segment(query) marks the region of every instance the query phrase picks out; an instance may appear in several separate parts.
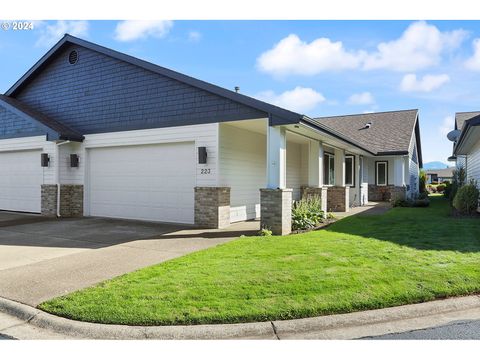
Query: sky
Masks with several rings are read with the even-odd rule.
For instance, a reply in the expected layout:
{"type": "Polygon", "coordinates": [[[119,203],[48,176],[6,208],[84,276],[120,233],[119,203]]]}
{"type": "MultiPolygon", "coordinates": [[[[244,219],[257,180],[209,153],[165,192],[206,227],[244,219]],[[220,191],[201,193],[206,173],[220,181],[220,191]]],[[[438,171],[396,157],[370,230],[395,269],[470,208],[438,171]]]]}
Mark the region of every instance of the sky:
{"type": "Polygon", "coordinates": [[[240,92],[312,117],[412,109],[419,109],[423,162],[438,161],[447,162],[447,157],[451,155],[452,145],[445,136],[453,128],[455,112],[480,110],[480,21],[70,21],[55,21],[35,21],[30,30],[13,30],[13,24],[0,30],[0,92],[5,92],[66,33],[76,36],[232,90],[239,85],[240,92]]]}

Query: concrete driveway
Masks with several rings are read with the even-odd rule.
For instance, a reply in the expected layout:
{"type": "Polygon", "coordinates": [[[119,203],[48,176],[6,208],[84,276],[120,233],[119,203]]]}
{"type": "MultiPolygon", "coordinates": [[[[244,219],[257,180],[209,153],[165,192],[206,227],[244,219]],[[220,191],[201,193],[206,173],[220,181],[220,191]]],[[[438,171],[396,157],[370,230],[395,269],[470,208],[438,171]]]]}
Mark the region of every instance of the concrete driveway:
{"type": "Polygon", "coordinates": [[[36,215],[30,215],[0,212],[0,296],[34,306],[48,299],[71,292],[128,272],[226,242],[242,235],[253,235],[259,227],[258,222],[237,223],[225,230],[204,230],[175,225],[158,223],[98,218],[50,219],[36,215]]]}

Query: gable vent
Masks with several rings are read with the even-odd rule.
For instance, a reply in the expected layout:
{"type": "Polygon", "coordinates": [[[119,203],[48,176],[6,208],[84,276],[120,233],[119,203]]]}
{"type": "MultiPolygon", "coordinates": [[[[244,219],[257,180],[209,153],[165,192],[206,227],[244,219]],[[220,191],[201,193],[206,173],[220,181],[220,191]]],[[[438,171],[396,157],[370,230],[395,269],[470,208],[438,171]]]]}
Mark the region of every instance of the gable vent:
{"type": "Polygon", "coordinates": [[[78,52],[75,50],[74,50],[70,52],[68,58],[69,63],[73,65],[77,63],[78,59],[78,52]]]}

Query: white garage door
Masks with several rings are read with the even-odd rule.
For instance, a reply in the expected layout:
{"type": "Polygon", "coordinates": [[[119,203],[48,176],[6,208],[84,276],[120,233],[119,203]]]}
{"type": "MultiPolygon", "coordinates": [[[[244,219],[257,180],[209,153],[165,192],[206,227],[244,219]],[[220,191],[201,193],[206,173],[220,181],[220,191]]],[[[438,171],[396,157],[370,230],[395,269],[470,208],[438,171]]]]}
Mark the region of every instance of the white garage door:
{"type": "Polygon", "coordinates": [[[89,190],[88,198],[90,215],[96,216],[183,223],[194,223],[195,152],[194,143],[174,143],[170,144],[161,144],[89,149],[89,190]]]}
{"type": "Polygon", "coordinates": [[[43,179],[43,171],[40,162],[40,155],[41,151],[36,150],[34,151],[26,151],[4,152],[0,152],[0,210],[5,210],[29,212],[41,212],[41,186],[43,179]]]}

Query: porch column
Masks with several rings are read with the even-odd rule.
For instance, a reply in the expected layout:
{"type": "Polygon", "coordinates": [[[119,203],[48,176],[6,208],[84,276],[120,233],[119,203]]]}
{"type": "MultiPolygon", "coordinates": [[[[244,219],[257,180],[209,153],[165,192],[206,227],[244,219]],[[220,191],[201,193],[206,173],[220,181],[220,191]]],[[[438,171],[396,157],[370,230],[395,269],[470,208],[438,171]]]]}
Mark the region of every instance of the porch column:
{"type": "Polygon", "coordinates": [[[280,127],[268,126],[267,131],[267,189],[260,189],[261,217],[260,227],[271,230],[276,235],[285,235],[291,232],[292,189],[286,189],[286,133],[284,128],[280,127]]]}
{"type": "Polygon", "coordinates": [[[324,153],[323,144],[316,140],[309,140],[308,174],[308,187],[302,187],[302,199],[311,196],[316,196],[320,197],[321,201],[321,208],[326,214],[327,210],[327,187],[323,187],[323,179],[324,153]]]}
{"type": "Polygon", "coordinates": [[[340,149],[335,149],[335,186],[344,187],[345,185],[345,151],[340,149]]]}
{"type": "Polygon", "coordinates": [[[342,149],[335,149],[335,186],[329,188],[328,191],[327,207],[329,211],[338,212],[349,212],[349,187],[345,187],[345,151],[342,149]]]}

